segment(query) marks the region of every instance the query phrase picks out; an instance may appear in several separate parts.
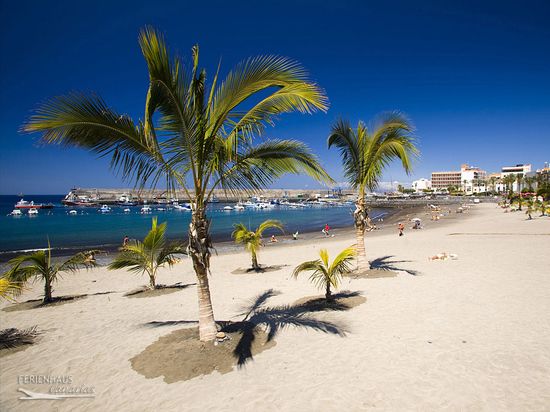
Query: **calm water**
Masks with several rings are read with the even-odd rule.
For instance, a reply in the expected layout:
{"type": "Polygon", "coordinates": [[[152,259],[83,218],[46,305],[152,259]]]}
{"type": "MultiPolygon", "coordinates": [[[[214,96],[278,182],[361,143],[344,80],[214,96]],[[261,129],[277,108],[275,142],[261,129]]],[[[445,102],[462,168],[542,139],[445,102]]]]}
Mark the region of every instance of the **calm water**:
{"type": "MultiPolygon", "coordinates": [[[[141,206],[130,207],[131,213],[123,213],[124,207],[112,206],[112,213],[100,214],[97,207],[65,207],[60,202],[63,196],[25,195],[25,200],[37,203],[54,203],[55,209],[39,209],[39,216],[29,217],[25,210],[21,217],[7,216],[13,209],[15,204],[20,198],[16,196],[0,196],[0,261],[12,256],[10,252],[41,248],[46,248],[48,237],[53,248],[59,250],[81,249],[92,246],[110,249],[120,245],[125,234],[131,238],[143,238],[150,228],[152,217],[157,216],[160,222],[168,221],[167,233],[169,238],[185,239],[191,212],[174,210],[159,211],[158,208],[163,206],[151,205],[153,213],[144,215],[140,213],[141,206]],[[78,215],[69,215],[69,210],[78,210],[78,215]]],[[[224,202],[210,205],[208,216],[212,220],[211,229],[214,241],[229,240],[234,224],[240,222],[255,228],[258,224],[267,219],[277,219],[283,222],[286,233],[320,231],[326,223],[335,228],[353,225],[351,205],[336,207],[316,207],[297,209],[278,207],[260,210],[248,209],[241,211],[223,211],[224,202]]],[[[373,209],[373,216],[384,214],[384,209],[373,209]]]]}

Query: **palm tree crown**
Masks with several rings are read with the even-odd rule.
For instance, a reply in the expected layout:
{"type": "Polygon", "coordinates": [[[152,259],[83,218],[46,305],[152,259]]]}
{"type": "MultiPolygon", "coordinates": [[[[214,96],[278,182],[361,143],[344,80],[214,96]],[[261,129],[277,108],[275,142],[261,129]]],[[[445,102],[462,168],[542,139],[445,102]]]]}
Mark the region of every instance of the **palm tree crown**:
{"type": "Polygon", "coordinates": [[[404,169],[409,174],[412,169],[412,158],[418,154],[412,134],[413,128],[409,121],[401,113],[393,112],[378,116],[372,130],[364,123],[360,121],[356,130],[353,130],[349,122],[345,120],[338,120],[333,126],[328,139],[329,148],[334,146],[340,150],[345,175],[352,188],[364,191],[365,189],[372,190],[377,187],[384,168],[395,158],[401,160],[404,169]]]}
{"type": "Polygon", "coordinates": [[[148,274],[150,281],[150,289],[156,288],[156,276],[158,269],[166,264],[172,266],[174,262],[174,254],[183,253],[184,249],[181,244],[173,243],[167,243],[165,236],[167,222],[157,225],[157,218],[152,218],[152,227],[142,242],[138,240],[130,241],[115,258],[108,267],[111,270],[126,268],[130,271],[140,274],[148,274]]]}
{"type": "Polygon", "coordinates": [[[337,289],[342,275],[352,270],[351,263],[356,254],[355,248],[353,246],[345,249],[338,254],[331,264],[329,261],[329,256],[326,249],[322,249],[319,253],[320,259],[304,262],[296,267],[293,272],[293,276],[297,277],[301,272],[308,271],[312,272],[309,279],[317,286],[326,290],[325,296],[327,300],[331,300],[331,286],[337,289]]]}
{"type": "Polygon", "coordinates": [[[264,231],[268,229],[275,228],[283,231],[283,226],[281,222],[276,220],[267,220],[262,222],[255,231],[249,229],[242,223],[235,224],[232,236],[235,240],[236,243],[243,244],[246,250],[251,253],[252,259],[252,268],[257,271],[261,269],[256,258],[259,250],[262,245],[262,236],[264,231]]]}

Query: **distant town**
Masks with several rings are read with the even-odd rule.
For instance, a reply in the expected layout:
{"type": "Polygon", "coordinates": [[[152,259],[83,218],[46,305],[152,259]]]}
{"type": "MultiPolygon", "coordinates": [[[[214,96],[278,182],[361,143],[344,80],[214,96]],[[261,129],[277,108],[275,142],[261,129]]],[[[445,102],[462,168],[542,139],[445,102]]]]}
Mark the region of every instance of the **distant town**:
{"type": "Polygon", "coordinates": [[[543,168],[532,170],[532,164],[518,164],[511,166],[503,166],[500,172],[494,173],[488,173],[480,168],[465,164],[461,165],[460,170],[452,171],[442,171],[432,172],[431,179],[423,178],[413,181],[411,189],[406,189],[401,186],[400,191],[406,193],[431,193],[472,195],[477,194],[496,194],[514,192],[534,193],[539,189],[547,187],[550,180],[550,168],[547,162],[543,168]]]}

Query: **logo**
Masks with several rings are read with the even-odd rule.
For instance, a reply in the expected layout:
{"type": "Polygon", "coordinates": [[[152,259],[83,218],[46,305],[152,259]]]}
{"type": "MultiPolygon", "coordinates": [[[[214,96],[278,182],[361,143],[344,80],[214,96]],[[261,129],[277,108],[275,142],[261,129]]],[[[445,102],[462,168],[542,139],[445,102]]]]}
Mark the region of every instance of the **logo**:
{"type": "Polygon", "coordinates": [[[95,398],[95,389],[93,386],[79,385],[74,384],[72,375],[20,375],[17,379],[19,385],[23,384],[27,385],[31,384],[36,385],[48,385],[48,390],[39,392],[20,387],[18,391],[26,395],[18,398],[21,400],[62,400],[70,398],[95,398]]]}

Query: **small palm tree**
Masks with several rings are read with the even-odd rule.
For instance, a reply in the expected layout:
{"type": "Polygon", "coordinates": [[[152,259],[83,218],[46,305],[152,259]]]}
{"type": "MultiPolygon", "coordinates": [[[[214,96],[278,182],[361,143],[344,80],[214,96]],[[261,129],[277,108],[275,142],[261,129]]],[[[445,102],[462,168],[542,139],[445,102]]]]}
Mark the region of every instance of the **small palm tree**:
{"type": "Polygon", "coordinates": [[[174,254],[183,253],[184,249],[182,245],[174,243],[167,243],[165,235],[167,223],[157,224],[157,218],[152,218],[152,228],[146,236],[143,241],[134,240],[129,242],[115,258],[112,263],[108,266],[109,271],[124,268],[129,268],[129,270],[136,273],[145,274],[149,275],[149,288],[154,289],[157,287],[156,282],[156,276],[158,269],[166,264],[172,266],[175,261],[174,254]]]}
{"type": "Polygon", "coordinates": [[[320,259],[304,262],[296,267],[293,272],[293,276],[297,277],[301,272],[308,271],[314,272],[310,276],[310,280],[320,288],[325,288],[325,297],[327,301],[332,300],[331,287],[337,288],[343,274],[348,273],[352,271],[352,262],[355,257],[356,253],[355,247],[352,246],[345,249],[329,264],[329,257],[326,248],[319,251],[320,259]]]}
{"type": "Polygon", "coordinates": [[[22,290],[22,286],[20,282],[14,282],[7,278],[0,278],[0,298],[5,300],[12,301],[14,297],[18,296],[22,290]]]}
{"type": "Polygon", "coordinates": [[[244,245],[245,249],[251,253],[252,261],[252,269],[260,272],[261,268],[257,260],[257,256],[259,249],[262,245],[262,235],[265,230],[275,228],[283,231],[283,226],[281,222],[276,220],[266,220],[259,225],[255,231],[249,230],[243,223],[235,224],[234,226],[235,230],[233,231],[232,236],[236,243],[244,245]]]}
{"type": "Polygon", "coordinates": [[[367,265],[364,240],[365,230],[371,223],[365,201],[366,190],[372,190],[377,187],[379,181],[382,176],[383,170],[392,160],[399,159],[406,173],[410,173],[412,169],[412,160],[418,153],[412,133],[413,128],[409,121],[402,115],[398,113],[389,113],[381,116],[375,123],[375,127],[369,129],[364,122],[359,122],[357,129],[353,130],[349,122],[342,120],[337,121],[332,127],[331,133],[328,139],[328,148],[334,146],[340,150],[345,176],[353,189],[357,189],[357,200],[354,215],[357,243],[357,260],[358,270],[367,265]]]}
{"type": "Polygon", "coordinates": [[[21,255],[12,259],[8,263],[11,268],[0,277],[5,280],[22,286],[31,279],[42,279],[44,282],[44,293],[43,304],[51,303],[53,301],[52,294],[52,285],[60,278],[60,273],[65,272],[73,273],[80,268],[87,268],[95,266],[95,259],[91,258],[96,253],[101,252],[96,250],[80,252],[61,262],[52,262],[51,252],[51,248],[48,242],[48,248],[29,254],[21,255]]]}

